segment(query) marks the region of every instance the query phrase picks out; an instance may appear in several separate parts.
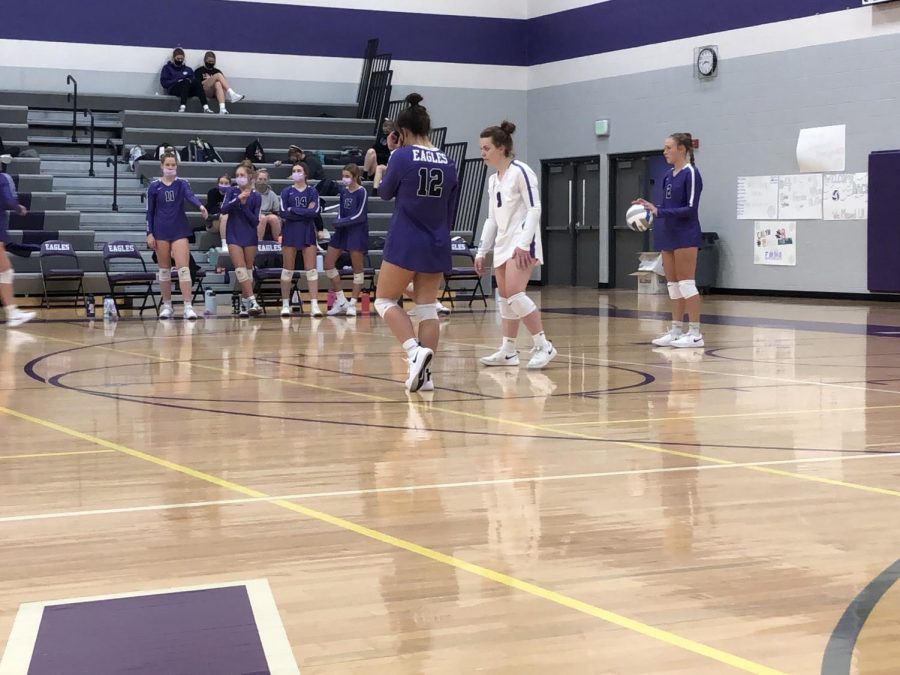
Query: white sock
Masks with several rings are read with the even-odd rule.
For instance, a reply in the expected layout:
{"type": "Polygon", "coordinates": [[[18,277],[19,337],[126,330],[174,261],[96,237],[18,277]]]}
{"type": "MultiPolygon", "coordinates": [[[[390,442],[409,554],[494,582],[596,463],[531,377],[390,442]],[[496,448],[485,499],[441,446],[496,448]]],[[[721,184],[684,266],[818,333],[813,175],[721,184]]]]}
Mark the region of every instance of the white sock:
{"type": "Polygon", "coordinates": [[[700,323],[698,322],[694,323],[692,321],[689,325],[689,334],[693,336],[700,336],[700,323]]]}
{"type": "Polygon", "coordinates": [[[289,307],[290,303],[290,300],[288,299],[282,298],[282,307],[285,308],[289,307]]]}
{"type": "Polygon", "coordinates": [[[163,306],[168,308],[171,309],[172,307],[172,301],[170,300],[163,302],[163,306]]]}
{"type": "Polygon", "coordinates": [[[190,301],[184,301],[183,304],[183,308],[186,310],[190,308],[192,308],[192,302],[190,301]]]}
{"type": "Polygon", "coordinates": [[[209,111],[210,109],[208,105],[204,105],[203,108],[204,111],[209,111]]]}
{"type": "Polygon", "coordinates": [[[681,334],[683,331],[682,323],[679,321],[674,321],[674,319],[671,323],[670,332],[677,334],[681,334]]]}
{"type": "Polygon", "coordinates": [[[419,345],[418,341],[414,338],[411,338],[402,343],[402,347],[407,352],[407,356],[411,357],[414,352],[418,349],[419,345]]]}
{"type": "Polygon", "coordinates": [[[219,104],[219,108],[220,112],[226,110],[226,106],[224,102],[223,102],[219,104]]]}
{"type": "Polygon", "coordinates": [[[336,293],[336,297],[340,304],[346,301],[346,297],[344,292],[341,288],[334,293],[336,293]]]}
{"type": "Polygon", "coordinates": [[[350,305],[355,305],[357,302],[357,298],[353,297],[349,300],[350,305]]]}
{"type": "Polygon", "coordinates": [[[249,304],[253,305],[257,303],[257,299],[256,301],[255,295],[252,295],[247,298],[249,304]]]}
{"type": "Polygon", "coordinates": [[[545,348],[548,346],[548,342],[543,331],[532,335],[534,346],[540,348],[545,348]]]}
{"type": "Polygon", "coordinates": [[[501,350],[504,353],[510,354],[515,353],[516,349],[515,344],[517,339],[504,336],[502,341],[501,350]]]}

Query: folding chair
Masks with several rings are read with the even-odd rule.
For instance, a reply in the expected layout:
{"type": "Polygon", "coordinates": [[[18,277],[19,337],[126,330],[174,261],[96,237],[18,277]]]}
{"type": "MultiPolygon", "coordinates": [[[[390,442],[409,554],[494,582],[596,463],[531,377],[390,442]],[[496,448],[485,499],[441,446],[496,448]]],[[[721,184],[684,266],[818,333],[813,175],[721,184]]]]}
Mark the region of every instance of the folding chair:
{"type": "MultiPolygon", "coordinates": [[[[283,268],[282,247],[277,241],[261,240],[258,244],[255,264],[253,270],[254,292],[260,305],[265,310],[268,299],[280,305],[281,297],[280,283],[283,268]]],[[[295,269],[292,276],[291,291],[296,291],[299,301],[301,314],[303,312],[303,302],[298,283],[302,272],[295,269]]]]}
{"type": "Polygon", "coordinates": [[[456,297],[463,300],[468,299],[468,306],[471,307],[473,302],[480,298],[487,309],[486,296],[482,284],[482,279],[476,272],[474,264],[475,257],[465,240],[461,236],[451,238],[451,247],[453,266],[450,271],[444,274],[444,288],[441,298],[441,302],[450,299],[451,307],[455,308],[454,295],[451,291],[451,284],[455,282],[476,282],[470,294],[461,295],[457,292],[456,297]],[[461,261],[461,265],[456,264],[461,261]]]}
{"type": "MultiPolygon", "coordinates": [[[[375,274],[375,270],[373,266],[368,251],[364,255],[364,264],[363,268],[364,282],[361,292],[374,294],[375,288],[374,282],[375,274]]],[[[336,267],[339,272],[341,282],[352,281],[354,273],[350,261],[350,257],[348,253],[342,253],[336,262],[336,267]]]]}
{"type": "Polygon", "coordinates": [[[148,298],[150,301],[149,307],[158,312],[158,308],[153,292],[153,285],[157,279],[157,275],[148,270],[144,259],[131,242],[122,239],[104,244],[103,251],[104,269],[110,290],[110,294],[118,308],[120,299],[142,299],[139,316],[148,308],[148,298]],[[116,292],[122,287],[122,292],[116,292]],[[134,286],[142,290],[135,290],[134,286]]]}
{"type": "Polygon", "coordinates": [[[73,294],[71,290],[61,290],[49,291],[48,282],[77,282],[77,287],[74,293],[74,307],[78,306],[79,299],[84,297],[83,283],[84,272],[81,268],[75,251],[71,243],[59,239],[46,241],[41,245],[39,261],[41,271],[43,291],[43,302],[45,307],[50,308],[51,304],[51,297],[68,297],[73,294]]]}

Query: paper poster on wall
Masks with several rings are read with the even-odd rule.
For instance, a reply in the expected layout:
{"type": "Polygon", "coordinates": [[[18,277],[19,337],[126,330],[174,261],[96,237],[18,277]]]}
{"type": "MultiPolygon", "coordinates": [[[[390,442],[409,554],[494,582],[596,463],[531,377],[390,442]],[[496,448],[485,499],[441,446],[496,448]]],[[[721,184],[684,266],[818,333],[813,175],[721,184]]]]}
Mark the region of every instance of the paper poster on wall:
{"type": "Polygon", "coordinates": [[[737,178],[737,219],[744,220],[775,219],[778,213],[778,200],[779,180],[778,176],[745,176],[737,178]]]}
{"type": "Polygon", "coordinates": [[[755,221],[754,226],[754,264],[767,265],[796,266],[796,221],[755,221]]]}
{"type": "Polygon", "coordinates": [[[860,173],[826,174],[824,178],[823,197],[824,220],[866,220],[868,215],[868,173],[862,172],[860,173]]]}
{"type": "Polygon", "coordinates": [[[801,172],[844,172],[845,165],[846,125],[835,125],[824,127],[802,129],[799,134],[796,150],[797,161],[801,172]]]}
{"type": "Polygon", "coordinates": [[[807,219],[822,219],[822,200],[823,178],[822,174],[795,174],[779,176],[779,202],[778,219],[798,220],[807,219]]]}

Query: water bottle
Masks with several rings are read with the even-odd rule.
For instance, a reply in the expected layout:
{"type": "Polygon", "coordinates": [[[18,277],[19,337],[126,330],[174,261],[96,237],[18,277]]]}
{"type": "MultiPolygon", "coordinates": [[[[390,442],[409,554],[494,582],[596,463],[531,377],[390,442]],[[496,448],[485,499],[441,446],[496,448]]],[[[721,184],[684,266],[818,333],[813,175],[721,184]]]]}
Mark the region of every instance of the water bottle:
{"type": "Polygon", "coordinates": [[[370,314],[370,298],[369,293],[361,293],[360,297],[361,305],[361,310],[363,314],[370,314]]]}
{"type": "Polygon", "coordinates": [[[329,289],[327,296],[327,309],[331,309],[334,305],[336,300],[336,294],[333,289],[329,289]]]}
{"type": "Polygon", "coordinates": [[[204,314],[208,316],[215,316],[217,312],[216,301],[216,292],[212,289],[207,289],[205,292],[205,297],[204,314]]]}
{"type": "Polygon", "coordinates": [[[238,315],[240,311],[241,305],[241,295],[237,292],[232,292],[232,307],[234,315],[238,315]]]}
{"type": "Polygon", "coordinates": [[[91,295],[85,295],[84,301],[85,303],[85,307],[86,317],[90,319],[95,318],[95,297],[92,293],[91,295]]]}
{"type": "Polygon", "coordinates": [[[117,310],[114,299],[110,296],[105,296],[104,299],[104,314],[103,312],[104,319],[115,320],[118,318],[117,310]]]}

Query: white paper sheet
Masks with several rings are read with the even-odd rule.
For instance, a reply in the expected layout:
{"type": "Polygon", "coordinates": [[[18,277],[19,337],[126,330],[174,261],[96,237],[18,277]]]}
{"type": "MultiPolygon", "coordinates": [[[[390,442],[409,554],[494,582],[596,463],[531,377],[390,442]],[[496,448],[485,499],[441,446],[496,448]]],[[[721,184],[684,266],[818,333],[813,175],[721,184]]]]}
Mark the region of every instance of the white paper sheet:
{"type": "Polygon", "coordinates": [[[779,176],[779,201],[778,220],[785,220],[822,219],[822,201],[823,179],[822,174],[795,174],[779,176]]]}
{"type": "Polygon", "coordinates": [[[835,125],[824,127],[802,129],[799,134],[796,150],[797,161],[801,172],[840,172],[845,171],[846,125],[835,125]]]}
{"type": "Polygon", "coordinates": [[[823,214],[825,220],[866,220],[868,213],[868,173],[856,173],[830,174],[824,175],[823,198],[823,214]]]}
{"type": "Polygon", "coordinates": [[[745,176],[737,178],[737,220],[771,220],[777,218],[778,212],[778,194],[779,180],[778,176],[745,176]]]}
{"type": "Polygon", "coordinates": [[[763,265],[796,266],[796,247],[796,221],[755,221],[754,226],[754,264],[763,265]]]}

